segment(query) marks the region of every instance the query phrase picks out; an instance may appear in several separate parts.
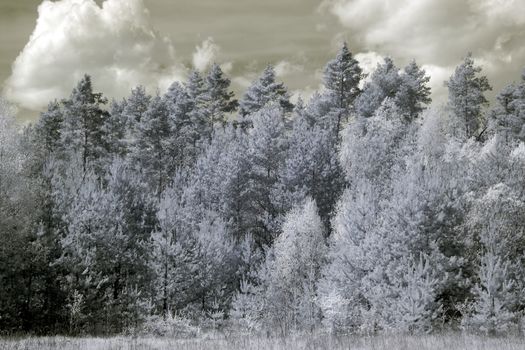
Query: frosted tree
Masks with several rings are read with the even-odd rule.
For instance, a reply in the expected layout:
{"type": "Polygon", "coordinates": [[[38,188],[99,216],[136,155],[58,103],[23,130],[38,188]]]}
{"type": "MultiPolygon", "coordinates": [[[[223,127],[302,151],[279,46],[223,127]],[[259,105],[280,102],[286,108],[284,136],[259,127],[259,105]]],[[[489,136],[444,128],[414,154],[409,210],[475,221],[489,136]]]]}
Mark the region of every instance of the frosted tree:
{"type": "Polygon", "coordinates": [[[207,107],[213,125],[218,124],[223,125],[226,121],[224,116],[228,113],[232,113],[237,109],[238,101],[233,97],[235,96],[233,91],[229,91],[231,82],[224,74],[222,70],[218,64],[214,63],[211,67],[206,77],[206,83],[207,93],[209,96],[209,104],[207,107]]]}
{"type": "Polygon", "coordinates": [[[213,122],[211,112],[208,107],[211,102],[212,97],[208,92],[208,88],[205,80],[197,70],[191,72],[185,87],[191,105],[191,109],[189,116],[191,122],[188,136],[194,148],[197,148],[197,143],[201,140],[210,140],[213,126],[213,122]]]}
{"type": "Polygon", "coordinates": [[[147,195],[146,189],[140,178],[133,174],[122,161],[116,160],[107,172],[104,187],[92,174],[87,174],[66,204],[67,208],[64,218],[66,233],[61,240],[63,254],[56,263],[67,269],[66,284],[72,298],[76,293],[82,295],[85,303],[82,313],[85,318],[86,326],[92,327],[98,324],[104,324],[118,331],[130,326],[137,326],[147,309],[146,299],[150,293],[149,286],[151,274],[147,265],[150,253],[149,236],[154,224],[154,215],[152,201],[147,195]]]}
{"type": "Polygon", "coordinates": [[[276,240],[274,248],[274,257],[271,263],[268,283],[265,300],[267,304],[264,316],[268,319],[270,325],[279,326],[287,332],[292,329],[313,329],[320,321],[320,311],[316,303],[317,287],[317,282],[320,276],[320,270],[324,262],[326,251],[324,239],[324,228],[317,211],[317,207],[312,199],[308,198],[303,204],[295,208],[287,214],[283,223],[282,232],[276,240]]]}
{"type": "Polygon", "coordinates": [[[250,183],[249,174],[251,166],[250,161],[245,155],[248,150],[247,135],[242,131],[231,126],[216,130],[210,144],[197,160],[193,169],[190,184],[192,188],[190,201],[195,205],[219,213],[222,217],[230,219],[228,225],[233,236],[240,239],[247,233],[253,222],[253,214],[248,205],[250,196],[249,191],[250,183]]]}
{"type": "Polygon", "coordinates": [[[36,138],[39,145],[45,152],[47,154],[54,152],[60,144],[62,124],[64,118],[62,108],[59,102],[55,101],[49,104],[46,111],[41,114],[34,128],[35,128],[36,138]]]}
{"type": "Polygon", "coordinates": [[[248,137],[248,153],[251,165],[248,175],[250,183],[248,204],[254,218],[252,232],[256,241],[266,244],[272,242],[279,227],[282,213],[279,209],[277,199],[281,191],[277,186],[279,179],[279,171],[284,161],[288,142],[284,136],[284,126],[282,110],[279,106],[272,105],[261,110],[252,116],[253,126],[248,137]]]}
{"type": "Polygon", "coordinates": [[[374,323],[380,316],[380,312],[370,308],[374,307],[371,293],[385,278],[383,269],[388,263],[388,256],[384,256],[386,233],[382,226],[385,220],[383,212],[386,204],[393,194],[392,183],[396,169],[403,169],[405,149],[410,129],[399,115],[398,108],[388,99],[373,117],[362,120],[354,120],[346,127],[340,153],[340,160],[349,185],[339,200],[333,221],[333,232],[329,243],[329,263],[324,270],[322,279],[319,286],[320,294],[320,301],[325,317],[325,324],[334,331],[343,330],[363,331],[373,330],[380,325],[374,323]]]}
{"type": "Polygon", "coordinates": [[[239,111],[242,116],[246,116],[258,111],[269,104],[273,102],[281,106],[284,111],[289,112],[293,109],[293,105],[289,102],[289,95],[286,88],[283,83],[276,82],[275,71],[272,65],[268,65],[259,78],[253,82],[251,86],[247,90],[239,103],[239,111]]]}
{"type": "Polygon", "coordinates": [[[149,185],[151,190],[159,196],[162,192],[169,184],[169,180],[173,173],[172,167],[173,155],[171,140],[172,134],[172,124],[170,118],[170,114],[167,103],[162,97],[156,96],[151,102],[148,109],[142,117],[138,128],[139,132],[137,141],[131,156],[134,162],[140,169],[149,185]]]}
{"type": "Polygon", "coordinates": [[[324,73],[324,84],[326,88],[333,108],[337,109],[337,118],[335,122],[335,131],[338,136],[340,131],[342,118],[347,119],[350,111],[353,107],[354,102],[360,92],[359,85],[363,76],[362,71],[357,60],[353,56],[349,50],[345,42],[337,55],[337,56],[326,65],[324,73]]]}
{"type": "Polygon", "coordinates": [[[143,86],[139,86],[131,90],[131,95],[127,98],[126,98],[122,112],[124,116],[126,116],[128,120],[127,123],[132,127],[140,122],[143,116],[147,110],[152,97],[148,94],[143,86]]]}
{"type": "Polygon", "coordinates": [[[490,333],[498,333],[515,328],[518,317],[517,311],[522,308],[521,295],[525,282],[525,274],[522,266],[525,258],[520,248],[525,240],[523,224],[519,218],[523,216],[525,204],[516,191],[504,184],[500,183],[490,187],[485,194],[476,200],[473,208],[469,215],[469,225],[481,247],[475,247],[474,251],[482,252],[478,265],[478,283],[474,289],[475,298],[472,306],[473,312],[465,321],[466,326],[490,333]]]}
{"type": "Polygon", "coordinates": [[[275,331],[285,334],[295,330],[310,330],[318,325],[321,317],[320,310],[316,302],[317,298],[317,282],[320,277],[321,268],[325,261],[326,247],[324,239],[324,228],[317,211],[317,207],[312,199],[308,198],[303,202],[287,213],[280,234],[272,248],[265,250],[265,260],[257,269],[255,275],[242,280],[240,291],[235,297],[233,303],[233,316],[249,328],[264,328],[270,331],[275,331]]]}
{"type": "MultiPolygon", "coordinates": [[[[433,330],[437,319],[442,310],[438,297],[441,290],[440,286],[443,278],[440,273],[432,264],[432,259],[420,253],[414,252],[414,256],[403,256],[399,260],[391,262],[385,270],[388,281],[370,280],[364,283],[370,283],[367,297],[371,304],[371,309],[366,311],[365,315],[376,321],[376,325],[387,331],[399,331],[409,333],[427,333],[433,330]]],[[[389,248],[395,249],[396,245],[389,248]]],[[[370,320],[364,321],[370,323],[370,320]]],[[[366,324],[365,328],[370,326],[366,324]]]]}
{"type": "Polygon", "coordinates": [[[184,200],[185,194],[169,187],[164,193],[160,203],[157,216],[159,224],[158,229],[153,235],[154,255],[152,266],[155,272],[155,288],[160,310],[165,317],[170,313],[188,306],[193,306],[202,311],[209,311],[216,302],[220,303],[221,309],[225,308],[225,294],[230,287],[227,285],[235,275],[235,255],[233,251],[234,244],[230,237],[224,222],[212,212],[206,211],[195,211],[195,207],[185,207],[184,200]]]}
{"type": "Polygon", "coordinates": [[[446,83],[449,91],[449,104],[454,113],[462,119],[464,123],[465,134],[467,138],[480,136],[484,123],[482,109],[489,103],[483,93],[492,89],[486,77],[480,74],[482,70],[480,66],[475,66],[471,53],[464,59],[463,63],[456,68],[454,73],[446,83]]]}
{"type": "MultiPolygon", "coordinates": [[[[102,108],[108,101],[99,93],[94,93],[90,76],[85,75],[73,90],[71,96],[63,102],[64,106],[64,116],[63,127],[61,131],[61,145],[63,154],[70,152],[80,152],[82,159],[82,169],[87,172],[88,163],[96,164],[98,160],[104,158],[107,152],[106,148],[103,124],[109,113],[102,108]]],[[[98,173],[101,173],[101,164],[96,165],[98,173]]]]}
{"type": "Polygon", "coordinates": [[[335,202],[342,190],[344,181],[342,171],[337,158],[337,151],[333,136],[333,131],[324,129],[321,125],[310,125],[306,111],[296,113],[289,136],[290,144],[286,154],[286,158],[281,171],[280,181],[284,195],[283,204],[285,208],[291,208],[298,203],[302,202],[308,196],[312,197],[319,207],[319,212],[324,223],[328,228],[330,216],[335,206],[335,202]]]}
{"type": "Polygon", "coordinates": [[[472,306],[473,313],[464,318],[463,323],[464,327],[480,331],[489,335],[504,334],[510,331],[516,330],[516,324],[519,319],[519,313],[514,311],[516,302],[519,297],[517,290],[518,286],[509,273],[510,261],[504,261],[493,253],[489,251],[482,256],[479,272],[479,282],[474,289],[474,293],[476,300],[472,306]]]}
{"type": "Polygon", "coordinates": [[[109,165],[114,158],[122,157],[127,154],[129,145],[127,137],[128,137],[128,118],[124,115],[123,111],[125,107],[125,103],[119,103],[116,101],[112,101],[110,105],[109,115],[105,120],[103,125],[104,135],[104,140],[107,146],[108,155],[107,156],[109,165]]]}
{"type": "Polygon", "coordinates": [[[430,97],[431,91],[430,87],[428,85],[430,78],[423,69],[422,70],[413,59],[404,69],[402,74],[400,75],[401,83],[395,99],[396,103],[403,112],[412,120],[419,116],[421,113],[432,101],[430,97]]]}
{"type": "Polygon", "coordinates": [[[379,107],[385,99],[389,98],[394,102],[399,110],[400,114],[410,121],[416,118],[425,108],[431,102],[430,95],[430,90],[428,83],[430,79],[426,74],[424,70],[420,68],[414,60],[412,61],[401,71],[395,66],[393,60],[387,56],[382,64],[378,64],[377,68],[372,74],[369,81],[365,83],[362,93],[356,102],[356,109],[359,116],[364,117],[370,117],[379,107]]]}
{"type": "Polygon", "coordinates": [[[50,310],[45,303],[54,306],[63,302],[60,293],[54,294],[57,290],[54,281],[48,282],[47,277],[52,276],[47,255],[47,248],[39,238],[38,221],[41,209],[39,181],[30,176],[32,154],[24,145],[22,135],[14,117],[14,109],[0,97],[0,247],[0,297],[0,308],[1,312],[0,327],[6,331],[27,330],[43,326],[47,321],[60,316],[60,310],[50,310]]]}
{"type": "Polygon", "coordinates": [[[122,141],[126,143],[128,149],[133,148],[138,137],[139,130],[139,126],[143,117],[147,111],[153,96],[148,95],[144,87],[138,86],[132,90],[130,95],[121,103],[119,103],[120,115],[125,118],[126,132],[122,141]]]}
{"type": "Polygon", "coordinates": [[[375,112],[381,105],[386,98],[394,99],[398,92],[402,82],[399,74],[399,70],[395,65],[392,59],[386,56],[383,63],[377,65],[376,69],[372,74],[369,81],[364,84],[363,91],[356,102],[356,111],[359,116],[367,118],[373,116],[375,112]]]}
{"type": "Polygon", "coordinates": [[[517,140],[525,140],[525,131],[524,127],[525,123],[525,73],[522,77],[522,82],[519,84],[511,84],[504,88],[496,98],[498,104],[491,110],[489,125],[494,131],[504,136],[507,141],[517,140]]]}

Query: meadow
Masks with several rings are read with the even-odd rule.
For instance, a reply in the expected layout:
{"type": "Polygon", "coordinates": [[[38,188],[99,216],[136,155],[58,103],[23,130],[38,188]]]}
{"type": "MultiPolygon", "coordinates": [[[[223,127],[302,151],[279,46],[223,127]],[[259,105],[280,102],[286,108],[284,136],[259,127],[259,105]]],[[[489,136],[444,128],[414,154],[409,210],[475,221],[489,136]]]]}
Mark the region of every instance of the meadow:
{"type": "Polygon", "coordinates": [[[103,338],[34,337],[20,338],[6,338],[0,339],[0,350],[114,350],[166,350],[170,349],[185,350],[260,350],[264,349],[273,350],[317,349],[324,350],[348,349],[357,350],[379,350],[383,349],[396,350],[518,350],[525,349],[525,339],[520,337],[491,338],[487,337],[461,334],[446,334],[442,335],[408,336],[394,335],[390,336],[354,337],[350,336],[338,337],[327,335],[302,335],[286,337],[262,337],[244,336],[236,337],[214,336],[207,336],[196,339],[142,338],[121,337],[103,338]]]}

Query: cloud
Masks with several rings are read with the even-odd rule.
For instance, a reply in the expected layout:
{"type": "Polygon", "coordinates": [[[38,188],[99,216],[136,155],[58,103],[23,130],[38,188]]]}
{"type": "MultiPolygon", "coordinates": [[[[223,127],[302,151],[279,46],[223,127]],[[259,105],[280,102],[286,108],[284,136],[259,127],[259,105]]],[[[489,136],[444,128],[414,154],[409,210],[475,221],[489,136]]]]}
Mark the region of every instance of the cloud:
{"type": "Polygon", "coordinates": [[[297,73],[303,72],[305,68],[301,65],[292,63],[288,61],[283,60],[279,62],[274,66],[275,71],[275,75],[278,77],[282,77],[297,73]]]}
{"type": "Polygon", "coordinates": [[[220,49],[218,45],[215,43],[213,38],[209,37],[199,46],[196,47],[196,50],[193,55],[193,64],[194,68],[200,71],[205,71],[214,61],[220,49]]]}
{"type": "Polygon", "coordinates": [[[28,42],[13,64],[12,73],[6,82],[4,92],[8,99],[28,109],[37,110],[46,105],[50,100],[67,96],[77,81],[86,73],[93,76],[97,91],[103,91],[109,96],[118,97],[126,95],[133,86],[141,84],[150,89],[164,88],[174,80],[181,80],[184,75],[184,68],[176,64],[175,50],[171,41],[157,32],[150,23],[149,13],[141,0],[106,0],[100,8],[94,0],[62,0],[54,2],[46,0],[39,6],[36,26],[28,42]]]}
{"type": "Polygon", "coordinates": [[[384,58],[382,56],[375,52],[367,52],[363,53],[359,53],[354,56],[357,61],[358,61],[360,66],[365,74],[369,75],[376,69],[377,65],[384,62],[384,58]]]}
{"type": "Polygon", "coordinates": [[[376,52],[382,55],[389,55],[403,64],[414,58],[421,64],[425,65],[441,77],[450,75],[453,69],[469,51],[473,51],[474,56],[483,67],[495,85],[502,85],[505,80],[512,80],[519,76],[525,57],[523,45],[525,38],[525,0],[395,0],[325,0],[320,8],[327,10],[338,18],[341,24],[348,29],[344,35],[349,44],[355,52],[376,52]]]}

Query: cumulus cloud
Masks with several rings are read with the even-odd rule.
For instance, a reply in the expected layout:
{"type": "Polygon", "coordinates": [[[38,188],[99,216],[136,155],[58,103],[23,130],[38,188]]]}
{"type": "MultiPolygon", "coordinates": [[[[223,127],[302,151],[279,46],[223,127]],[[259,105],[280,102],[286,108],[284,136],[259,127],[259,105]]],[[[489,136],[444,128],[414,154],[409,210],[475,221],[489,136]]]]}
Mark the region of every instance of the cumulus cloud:
{"type": "Polygon", "coordinates": [[[325,0],[322,6],[338,18],[341,24],[349,30],[344,34],[355,52],[377,52],[383,55],[388,55],[405,63],[414,58],[420,63],[426,65],[429,71],[447,77],[468,51],[472,51],[496,85],[519,76],[525,57],[523,45],[525,38],[525,1],[521,0],[395,0],[325,0]]]}
{"type": "Polygon", "coordinates": [[[292,63],[288,61],[284,60],[282,60],[277,63],[274,67],[276,76],[278,77],[282,77],[297,73],[303,72],[305,68],[301,65],[292,63]]]}
{"type": "Polygon", "coordinates": [[[219,51],[219,46],[215,43],[213,38],[209,37],[200,45],[196,47],[196,50],[193,55],[193,64],[194,68],[200,71],[205,71],[214,61],[219,51]]]}
{"type": "Polygon", "coordinates": [[[376,68],[379,63],[383,63],[384,62],[384,58],[382,56],[375,52],[366,52],[364,53],[359,53],[354,56],[357,61],[358,61],[360,66],[365,74],[370,75],[376,68]]]}
{"type": "Polygon", "coordinates": [[[151,25],[148,11],[141,0],[105,0],[100,8],[94,0],[62,0],[54,2],[46,0],[39,6],[36,26],[28,42],[13,64],[11,75],[6,82],[4,93],[8,99],[26,108],[36,110],[42,108],[50,100],[67,96],[77,81],[86,73],[93,76],[97,89],[115,97],[125,96],[130,89],[139,84],[145,85],[149,89],[165,88],[174,80],[181,80],[184,75],[184,68],[176,65],[174,46],[169,39],[160,35],[151,25]]]}

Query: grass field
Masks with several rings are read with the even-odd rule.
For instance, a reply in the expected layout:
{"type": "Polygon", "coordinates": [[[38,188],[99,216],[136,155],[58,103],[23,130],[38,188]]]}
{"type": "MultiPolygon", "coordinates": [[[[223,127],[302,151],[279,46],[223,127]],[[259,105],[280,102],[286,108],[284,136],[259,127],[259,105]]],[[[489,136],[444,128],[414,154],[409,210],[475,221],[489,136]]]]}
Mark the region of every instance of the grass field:
{"type": "Polygon", "coordinates": [[[128,338],[124,337],[104,338],[77,338],[55,337],[9,339],[0,339],[0,350],[14,349],[21,350],[110,350],[166,350],[170,349],[183,350],[251,350],[268,349],[273,350],[318,349],[323,350],[344,349],[367,350],[431,350],[525,350],[525,339],[516,337],[502,338],[487,338],[468,335],[453,335],[439,335],[412,337],[400,336],[352,337],[312,336],[306,336],[283,338],[245,337],[226,338],[222,337],[185,340],[178,340],[158,338],[128,338]]]}

